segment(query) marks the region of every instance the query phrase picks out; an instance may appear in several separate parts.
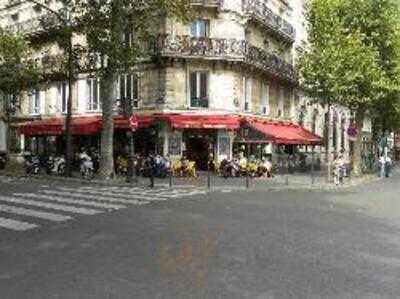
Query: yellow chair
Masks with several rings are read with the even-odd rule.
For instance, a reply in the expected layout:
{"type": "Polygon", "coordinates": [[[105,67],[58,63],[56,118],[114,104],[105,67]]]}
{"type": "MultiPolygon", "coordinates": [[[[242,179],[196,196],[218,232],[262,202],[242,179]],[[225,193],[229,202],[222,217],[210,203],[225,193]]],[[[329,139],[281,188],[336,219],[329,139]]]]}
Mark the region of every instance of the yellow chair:
{"type": "Polygon", "coordinates": [[[172,160],[171,163],[171,168],[172,174],[173,176],[177,176],[180,175],[181,167],[182,169],[182,164],[180,160],[172,160]]]}
{"type": "Polygon", "coordinates": [[[196,174],[196,165],[195,161],[190,161],[188,164],[188,174],[190,177],[194,177],[198,176],[196,174]]]}

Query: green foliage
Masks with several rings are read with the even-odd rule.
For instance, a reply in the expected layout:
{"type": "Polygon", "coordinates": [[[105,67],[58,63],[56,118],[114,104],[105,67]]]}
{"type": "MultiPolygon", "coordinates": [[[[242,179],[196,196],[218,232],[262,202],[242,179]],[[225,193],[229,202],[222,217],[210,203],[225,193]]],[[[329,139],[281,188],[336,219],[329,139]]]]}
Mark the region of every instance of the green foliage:
{"type": "Polygon", "coordinates": [[[374,115],[378,108],[382,108],[382,103],[391,103],[390,108],[397,102],[399,90],[398,84],[399,74],[399,10],[396,2],[389,0],[312,0],[307,11],[309,45],[299,59],[299,67],[303,78],[302,85],[312,98],[323,103],[337,103],[348,107],[354,110],[362,109],[371,111],[374,115]]]}
{"type": "Polygon", "coordinates": [[[40,70],[36,62],[32,60],[29,44],[25,41],[23,37],[11,34],[10,32],[0,29],[0,91],[4,94],[9,94],[18,95],[23,91],[35,86],[40,81],[40,70]]]}
{"type": "Polygon", "coordinates": [[[150,41],[154,41],[154,36],[162,32],[167,18],[176,18],[182,20],[188,20],[190,13],[190,0],[115,0],[111,1],[105,0],[78,0],[77,5],[78,16],[76,22],[80,31],[86,36],[87,44],[87,55],[90,67],[99,71],[104,71],[106,66],[110,69],[125,71],[135,66],[140,58],[146,55],[153,45],[150,41]],[[131,34],[129,43],[126,39],[127,34],[131,34]]]}

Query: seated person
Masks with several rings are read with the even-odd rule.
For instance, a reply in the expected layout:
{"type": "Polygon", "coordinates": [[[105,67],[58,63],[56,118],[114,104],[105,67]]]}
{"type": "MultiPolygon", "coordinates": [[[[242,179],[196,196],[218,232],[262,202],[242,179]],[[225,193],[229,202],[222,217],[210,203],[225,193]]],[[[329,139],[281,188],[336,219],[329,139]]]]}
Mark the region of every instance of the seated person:
{"type": "Polygon", "coordinates": [[[189,166],[190,161],[185,157],[187,156],[183,156],[181,159],[181,164],[180,175],[182,176],[187,175],[189,171],[189,168],[190,164],[189,166]]]}

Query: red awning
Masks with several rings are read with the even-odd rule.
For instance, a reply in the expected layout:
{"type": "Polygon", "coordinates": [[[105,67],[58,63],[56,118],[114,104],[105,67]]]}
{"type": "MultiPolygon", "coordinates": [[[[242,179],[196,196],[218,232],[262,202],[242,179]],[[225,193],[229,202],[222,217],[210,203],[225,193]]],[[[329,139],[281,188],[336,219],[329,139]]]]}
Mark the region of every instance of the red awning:
{"type": "Polygon", "coordinates": [[[297,125],[280,122],[274,122],[262,120],[252,119],[247,119],[246,121],[251,127],[264,134],[269,138],[275,143],[279,144],[294,145],[321,145],[322,141],[321,137],[315,134],[314,134],[302,127],[297,125]]]}
{"type": "Polygon", "coordinates": [[[170,126],[175,129],[236,129],[240,127],[240,119],[238,116],[228,115],[205,115],[183,114],[164,114],[156,116],[156,119],[163,120],[169,122],[170,126]]]}
{"type": "MultiPolygon", "coordinates": [[[[20,126],[19,131],[23,134],[27,136],[58,136],[64,134],[65,130],[65,118],[54,118],[52,119],[47,119],[30,121],[25,123],[20,126]]],[[[71,133],[74,135],[87,135],[96,134],[99,130],[99,119],[96,117],[81,117],[77,118],[72,118],[71,123],[71,133]]]]}
{"type": "MultiPolygon", "coordinates": [[[[20,133],[26,136],[59,136],[65,134],[65,118],[53,118],[49,119],[46,119],[30,121],[23,124],[19,127],[20,133]]],[[[98,134],[102,127],[102,121],[101,116],[92,116],[88,117],[74,117],[71,121],[71,129],[72,135],[91,135],[98,134]]],[[[122,117],[114,117],[114,127],[117,129],[129,129],[129,120],[122,117]]],[[[146,128],[150,126],[153,120],[153,118],[149,116],[139,116],[139,128],[146,128]]]]}

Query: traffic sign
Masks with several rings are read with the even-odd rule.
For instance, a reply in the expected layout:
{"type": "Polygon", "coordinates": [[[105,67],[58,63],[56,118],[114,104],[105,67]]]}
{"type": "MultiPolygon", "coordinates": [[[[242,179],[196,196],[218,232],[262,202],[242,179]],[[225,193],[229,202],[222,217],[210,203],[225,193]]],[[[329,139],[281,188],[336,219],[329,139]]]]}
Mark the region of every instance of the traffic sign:
{"type": "Polygon", "coordinates": [[[132,115],[129,120],[129,125],[132,131],[136,131],[138,127],[139,123],[138,124],[138,119],[136,115],[132,115]]]}

